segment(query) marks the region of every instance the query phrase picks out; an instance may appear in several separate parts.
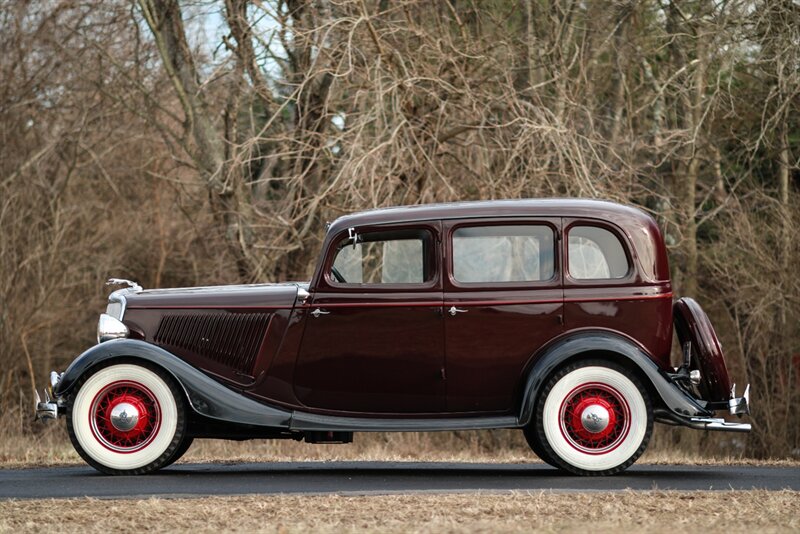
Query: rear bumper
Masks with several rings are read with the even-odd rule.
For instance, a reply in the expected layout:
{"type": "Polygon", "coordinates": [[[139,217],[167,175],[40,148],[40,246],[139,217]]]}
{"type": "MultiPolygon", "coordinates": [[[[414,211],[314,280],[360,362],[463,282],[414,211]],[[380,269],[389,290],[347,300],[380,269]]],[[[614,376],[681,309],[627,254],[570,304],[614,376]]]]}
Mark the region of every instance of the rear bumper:
{"type": "Polygon", "coordinates": [[[657,421],[668,424],[684,426],[695,429],[716,431],[739,432],[750,432],[752,428],[751,423],[730,422],[718,417],[713,417],[715,411],[726,410],[732,415],[741,416],[750,414],[750,385],[746,387],[741,397],[736,397],[735,383],[730,391],[730,399],[726,402],[711,403],[693,397],[686,389],[675,384],[676,388],[699,404],[704,405],[709,414],[708,416],[692,416],[678,413],[671,410],[656,410],[657,421]]]}
{"type": "Polygon", "coordinates": [[[742,423],[728,422],[721,418],[691,418],[683,424],[694,429],[736,432],[751,432],[751,424],[747,423],[742,423]]]}
{"type": "Polygon", "coordinates": [[[731,415],[748,415],[750,412],[750,384],[746,386],[742,397],[736,398],[736,384],[734,383],[731,390],[730,400],[728,402],[728,407],[731,415]]]}

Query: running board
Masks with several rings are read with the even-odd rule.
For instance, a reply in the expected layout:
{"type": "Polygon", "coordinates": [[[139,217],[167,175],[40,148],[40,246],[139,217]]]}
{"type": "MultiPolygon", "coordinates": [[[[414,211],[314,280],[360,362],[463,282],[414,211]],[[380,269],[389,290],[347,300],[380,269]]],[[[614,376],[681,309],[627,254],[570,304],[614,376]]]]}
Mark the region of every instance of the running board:
{"type": "Polygon", "coordinates": [[[335,431],[358,432],[404,431],[415,432],[490,429],[511,428],[521,428],[516,416],[486,417],[472,417],[437,419],[411,419],[407,418],[389,419],[360,418],[329,416],[297,412],[293,412],[289,425],[289,431],[335,431]]]}

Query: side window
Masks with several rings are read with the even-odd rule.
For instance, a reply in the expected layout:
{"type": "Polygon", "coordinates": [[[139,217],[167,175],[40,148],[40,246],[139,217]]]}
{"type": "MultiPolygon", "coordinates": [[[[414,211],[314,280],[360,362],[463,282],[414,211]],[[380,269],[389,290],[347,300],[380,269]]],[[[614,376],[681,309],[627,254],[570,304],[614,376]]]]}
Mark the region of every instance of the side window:
{"type": "Polygon", "coordinates": [[[508,282],[532,282],[552,279],[554,272],[554,236],[551,228],[543,225],[509,225],[503,226],[463,227],[455,230],[453,234],[453,275],[456,281],[464,283],[508,282]]]}
{"type": "Polygon", "coordinates": [[[606,229],[590,226],[574,226],[569,231],[568,245],[569,271],[571,277],[577,280],[615,279],[624,278],[627,274],[629,269],[628,260],[622,244],[616,235],[606,229]]]}
{"type": "Polygon", "coordinates": [[[358,235],[358,242],[354,245],[346,238],[342,239],[337,246],[334,260],[329,279],[338,284],[420,284],[433,279],[433,270],[431,265],[433,240],[430,232],[426,230],[375,232],[358,235]]]}

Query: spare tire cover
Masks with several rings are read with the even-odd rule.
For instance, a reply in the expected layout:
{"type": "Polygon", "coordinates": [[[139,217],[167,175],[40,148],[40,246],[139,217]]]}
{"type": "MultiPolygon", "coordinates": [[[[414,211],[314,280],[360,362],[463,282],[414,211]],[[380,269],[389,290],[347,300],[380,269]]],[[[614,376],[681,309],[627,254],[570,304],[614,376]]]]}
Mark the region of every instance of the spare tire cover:
{"type": "Polygon", "coordinates": [[[729,400],[731,388],[730,380],[722,348],[712,325],[706,314],[693,298],[684,297],[675,302],[673,309],[674,325],[682,347],[688,340],[692,347],[691,369],[698,369],[701,374],[701,381],[698,387],[702,398],[712,402],[729,400]]]}

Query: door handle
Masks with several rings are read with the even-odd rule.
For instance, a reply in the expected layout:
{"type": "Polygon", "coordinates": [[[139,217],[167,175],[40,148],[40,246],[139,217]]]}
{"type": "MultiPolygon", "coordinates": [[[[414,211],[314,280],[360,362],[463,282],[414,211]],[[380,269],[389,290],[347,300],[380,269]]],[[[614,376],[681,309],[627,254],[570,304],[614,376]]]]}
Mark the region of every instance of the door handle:
{"type": "Polygon", "coordinates": [[[321,315],[327,315],[331,313],[329,311],[325,311],[319,308],[317,308],[311,312],[311,315],[317,318],[321,315]]]}
{"type": "Polygon", "coordinates": [[[469,310],[456,308],[455,306],[451,306],[448,311],[451,316],[454,316],[458,313],[464,313],[468,311],[469,310]]]}

